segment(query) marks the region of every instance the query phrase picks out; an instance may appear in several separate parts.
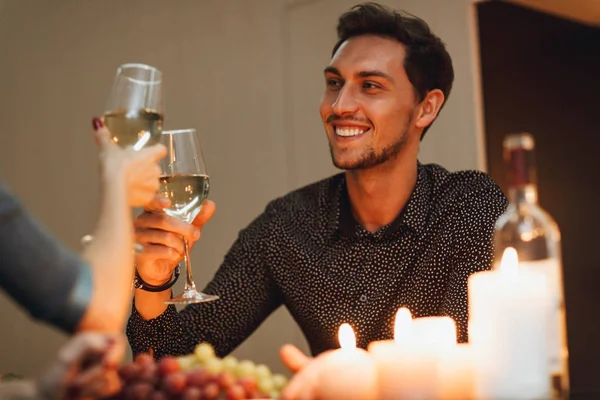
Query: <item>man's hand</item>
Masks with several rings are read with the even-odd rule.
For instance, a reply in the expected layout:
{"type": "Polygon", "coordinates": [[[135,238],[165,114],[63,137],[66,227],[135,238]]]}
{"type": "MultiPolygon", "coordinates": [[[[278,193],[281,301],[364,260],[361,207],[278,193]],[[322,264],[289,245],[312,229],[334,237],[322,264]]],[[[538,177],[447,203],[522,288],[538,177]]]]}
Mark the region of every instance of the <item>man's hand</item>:
{"type": "Polygon", "coordinates": [[[159,286],[170,280],[174,269],[184,256],[184,238],[188,240],[190,247],[200,238],[201,231],[204,225],[214,214],[216,207],[215,203],[209,200],[205,201],[200,212],[191,224],[186,223],[178,219],[165,214],[162,209],[169,206],[168,200],[156,195],[150,204],[146,206],[145,211],[134,220],[135,234],[135,241],[143,246],[144,250],[136,256],[136,267],[142,279],[150,285],[159,286]]]}
{"type": "Polygon", "coordinates": [[[293,373],[297,373],[307,365],[309,364],[312,359],[307,356],[300,350],[295,346],[288,344],[283,346],[280,350],[280,357],[285,366],[293,373]]]}
{"type": "Polygon", "coordinates": [[[323,353],[314,358],[308,357],[293,345],[284,345],[280,351],[280,356],[283,362],[289,370],[295,373],[295,374],[280,396],[281,400],[316,400],[320,399],[319,375],[323,372],[328,356],[331,352],[329,351],[323,353]]]}

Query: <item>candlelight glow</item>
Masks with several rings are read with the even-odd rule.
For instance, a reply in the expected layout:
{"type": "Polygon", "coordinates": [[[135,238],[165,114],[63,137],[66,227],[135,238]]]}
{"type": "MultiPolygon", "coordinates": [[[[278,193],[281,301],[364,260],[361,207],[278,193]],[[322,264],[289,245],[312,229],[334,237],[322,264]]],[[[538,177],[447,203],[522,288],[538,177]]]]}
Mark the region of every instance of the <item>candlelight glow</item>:
{"type": "Polygon", "coordinates": [[[508,276],[515,276],[518,271],[518,255],[516,250],[511,247],[507,247],[504,252],[501,262],[500,269],[502,272],[508,276]]]}
{"type": "Polygon", "coordinates": [[[339,342],[342,349],[352,349],[356,348],[356,338],[354,332],[352,328],[349,324],[345,323],[340,326],[339,330],[338,335],[339,342]]]}
{"type": "Polygon", "coordinates": [[[395,319],[394,332],[394,340],[398,343],[408,343],[412,335],[412,316],[410,311],[407,307],[402,307],[397,311],[395,319]]]}

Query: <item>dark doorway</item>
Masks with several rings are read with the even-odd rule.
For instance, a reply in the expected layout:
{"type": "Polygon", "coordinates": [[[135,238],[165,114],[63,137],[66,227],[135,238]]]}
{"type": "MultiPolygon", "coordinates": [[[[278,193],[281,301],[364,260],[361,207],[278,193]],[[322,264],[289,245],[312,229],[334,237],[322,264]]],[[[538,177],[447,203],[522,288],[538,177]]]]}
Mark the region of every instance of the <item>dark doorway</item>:
{"type": "Polygon", "coordinates": [[[596,202],[600,200],[600,141],[596,140],[600,132],[600,28],[587,26],[518,6],[498,1],[478,3],[478,10],[487,156],[489,172],[506,192],[506,185],[502,155],[502,142],[504,135],[511,132],[528,131],[536,137],[539,192],[540,203],[557,221],[562,231],[565,290],[569,338],[572,399],[600,399],[600,208],[596,202]]]}

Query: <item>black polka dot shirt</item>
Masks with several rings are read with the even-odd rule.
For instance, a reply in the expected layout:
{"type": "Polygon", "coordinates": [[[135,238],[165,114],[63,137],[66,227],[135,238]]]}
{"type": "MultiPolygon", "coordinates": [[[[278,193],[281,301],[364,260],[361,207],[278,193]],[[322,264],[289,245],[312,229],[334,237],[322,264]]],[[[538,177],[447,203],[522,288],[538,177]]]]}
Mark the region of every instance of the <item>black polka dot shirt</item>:
{"type": "Polygon", "coordinates": [[[491,264],[493,226],[508,204],[500,188],[486,174],[475,171],[450,172],[435,164],[419,164],[416,186],[407,204],[394,221],[373,233],[366,231],[354,220],[349,204],[344,174],[340,174],[295,191],[268,204],[265,211],[241,232],[205,292],[221,296],[216,302],[190,305],[178,313],[173,305],[155,319],[145,320],[133,309],[127,328],[127,334],[134,354],[153,350],[156,357],[187,354],[200,342],[211,343],[220,357],[228,354],[242,342],[278,307],[285,306],[303,331],[313,355],[339,346],[337,335],[341,323],[350,323],[356,333],[358,346],[364,348],[372,341],[392,338],[395,313],[402,306],[408,307],[415,317],[434,316],[450,316],[457,322],[459,342],[467,339],[467,277],[474,272],[489,269],[491,264]]]}

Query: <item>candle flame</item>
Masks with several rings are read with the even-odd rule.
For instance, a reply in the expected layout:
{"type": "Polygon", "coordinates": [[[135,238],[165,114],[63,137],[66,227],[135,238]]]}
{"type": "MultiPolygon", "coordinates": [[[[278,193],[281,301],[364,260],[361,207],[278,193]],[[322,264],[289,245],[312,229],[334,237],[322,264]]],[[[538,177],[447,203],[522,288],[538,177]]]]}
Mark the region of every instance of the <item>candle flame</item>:
{"type": "Polygon", "coordinates": [[[410,310],[405,307],[401,307],[397,312],[395,317],[394,334],[394,340],[398,343],[405,343],[409,342],[412,335],[412,316],[410,310]]]}
{"type": "Polygon", "coordinates": [[[507,247],[503,253],[503,256],[501,262],[500,269],[502,273],[506,274],[506,276],[513,276],[517,275],[518,271],[518,255],[516,250],[512,247],[507,247]]]}
{"type": "Polygon", "coordinates": [[[339,342],[342,349],[352,349],[356,348],[356,338],[354,332],[352,328],[348,323],[345,323],[340,326],[339,330],[338,335],[339,342]]]}

